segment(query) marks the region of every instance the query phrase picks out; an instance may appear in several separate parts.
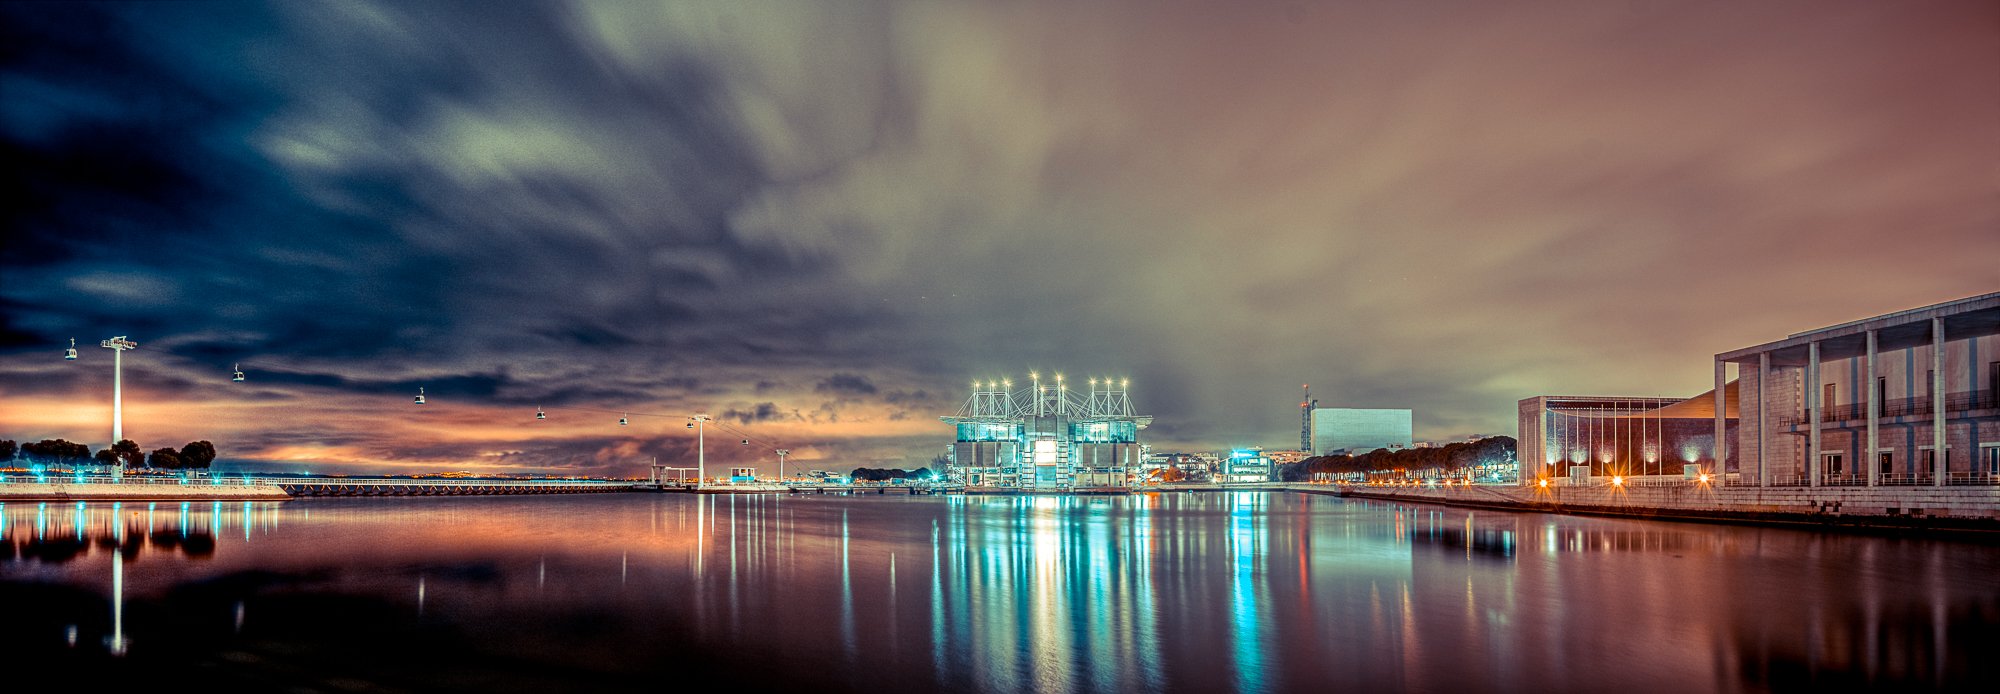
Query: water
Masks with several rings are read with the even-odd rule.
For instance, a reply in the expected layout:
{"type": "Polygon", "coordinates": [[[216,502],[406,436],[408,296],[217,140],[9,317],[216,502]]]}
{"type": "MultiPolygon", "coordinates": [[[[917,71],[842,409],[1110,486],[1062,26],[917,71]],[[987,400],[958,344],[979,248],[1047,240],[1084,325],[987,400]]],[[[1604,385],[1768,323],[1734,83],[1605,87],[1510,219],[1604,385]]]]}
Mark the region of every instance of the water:
{"type": "Polygon", "coordinates": [[[418,499],[301,500],[276,504],[6,504],[0,510],[0,644],[13,676],[58,671],[71,683],[147,685],[189,676],[235,688],[525,691],[646,689],[1072,691],[1409,689],[1415,691],[1764,691],[1863,685],[1992,690],[2000,676],[2000,548],[1964,542],[1459,510],[1279,493],[1080,497],[728,497],[646,494],[418,499]]]}

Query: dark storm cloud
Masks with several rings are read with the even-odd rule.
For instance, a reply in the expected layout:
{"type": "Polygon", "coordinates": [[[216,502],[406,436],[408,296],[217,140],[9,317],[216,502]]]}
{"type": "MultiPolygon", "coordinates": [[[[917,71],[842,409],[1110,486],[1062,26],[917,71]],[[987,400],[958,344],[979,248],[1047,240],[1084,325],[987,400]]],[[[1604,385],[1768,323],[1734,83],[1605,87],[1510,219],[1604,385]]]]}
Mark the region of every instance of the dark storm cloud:
{"type": "MultiPolygon", "coordinates": [[[[93,393],[103,373],[48,375],[42,363],[70,337],[135,336],[134,379],[193,405],[284,398],[341,412],[340,427],[373,428],[418,385],[468,407],[580,406],[664,413],[718,410],[743,426],[786,427],[855,459],[888,460],[890,445],[930,451],[967,381],[1043,373],[1125,378],[1159,448],[1290,441],[1300,381],[1326,404],[1415,408],[1421,437],[1511,430],[1515,398],[1566,391],[1690,394],[1706,387],[1707,354],[1823,324],[1992,290],[2000,281],[2000,202],[1992,194],[2000,118],[2000,7],[1967,3],[1338,3],[363,3],[0,5],[0,374],[5,396],[93,393]],[[798,417],[756,418],[759,403],[801,403],[798,417]],[[241,389],[216,378],[239,361],[253,376],[241,389]]],[[[641,452],[582,430],[530,445],[499,428],[469,443],[369,432],[313,444],[349,455],[493,456],[512,465],[610,464],[641,452]]],[[[274,457],[319,454],[249,430],[274,457]]],[[[6,412],[54,432],[70,423],[6,412]]]]}
{"type": "Polygon", "coordinates": [[[744,424],[777,419],[785,416],[773,402],[762,402],[749,409],[741,410],[732,408],[724,411],[721,416],[726,419],[733,419],[744,424]]]}
{"type": "Polygon", "coordinates": [[[878,392],[877,386],[864,376],[850,373],[836,373],[818,382],[815,386],[814,392],[848,396],[872,395],[878,392]]]}

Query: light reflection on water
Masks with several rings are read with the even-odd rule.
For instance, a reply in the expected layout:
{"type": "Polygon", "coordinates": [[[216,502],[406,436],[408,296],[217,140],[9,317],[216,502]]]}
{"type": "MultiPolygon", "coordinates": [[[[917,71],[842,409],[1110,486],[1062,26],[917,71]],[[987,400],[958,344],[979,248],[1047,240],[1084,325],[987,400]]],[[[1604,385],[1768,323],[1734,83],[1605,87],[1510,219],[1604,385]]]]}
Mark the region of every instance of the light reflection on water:
{"type": "Polygon", "coordinates": [[[1085,690],[1298,690],[1337,686],[1431,690],[1757,690],[1852,684],[1986,687],[1996,682],[1992,653],[2000,643],[2000,551],[1989,545],[1767,529],[1477,512],[1277,493],[1082,497],[737,497],[635,494],[516,498],[308,500],[274,504],[6,504],[0,507],[0,604],[13,606],[0,631],[5,652],[65,659],[107,679],[156,677],[162,669],[196,664],[255,683],[341,681],[420,689],[647,689],[663,681],[830,689],[1085,690]]]}

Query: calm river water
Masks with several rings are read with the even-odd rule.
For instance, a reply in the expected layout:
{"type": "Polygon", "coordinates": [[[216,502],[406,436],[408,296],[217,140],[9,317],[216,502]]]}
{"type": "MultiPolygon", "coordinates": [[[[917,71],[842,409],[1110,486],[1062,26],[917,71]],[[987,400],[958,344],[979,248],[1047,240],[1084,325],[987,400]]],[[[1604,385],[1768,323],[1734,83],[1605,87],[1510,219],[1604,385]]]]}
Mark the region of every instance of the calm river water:
{"type": "Polygon", "coordinates": [[[300,500],[276,504],[6,504],[0,508],[0,639],[14,678],[26,671],[60,672],[71,685],[199,681],[252,689],[525,691],[635,689],[1059,691],[1399,690],[1428,691],[1779,691],[1862,685],[1994,691],[2000,683],[2000,547],[1964,542],[1459,510],[1283,493],[1187,493],[1117,497],[699,497],[655,494],[417,499],[300,500]]]}

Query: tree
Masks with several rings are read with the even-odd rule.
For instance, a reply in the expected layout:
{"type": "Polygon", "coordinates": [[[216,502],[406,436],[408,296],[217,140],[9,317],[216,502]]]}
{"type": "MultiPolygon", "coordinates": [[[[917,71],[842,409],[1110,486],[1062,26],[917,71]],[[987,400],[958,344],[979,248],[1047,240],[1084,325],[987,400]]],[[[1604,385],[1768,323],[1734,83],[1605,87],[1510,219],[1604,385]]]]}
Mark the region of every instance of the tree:
{"type": "Polygon", "coordinates": [[[201,440],[188,443],[179,451],[179,457],[182,464],[187,468],[207,470],[216,457],[217,453],[213,444],[205,440],[201,440]]]}
{"type": "Polygon", "coordinates": [[[109,467],[118,465],[119,461],[118,457],[111,449],[107,448],[98,450],[93,457],[94,461],[100,465],[109,467]]]}
{"type": "Polygon", "coordinates": [[[22,445],[20,449],[30,461],[45,464],[63,465],[72,460],[80,461],[87,458],[90,454],[87,446],[83,444],[73,443],[63,439],[53,439],[22,445]]]}
{"type": "Polygon", "coordinates": [[[171,447],[158,449],[152,452],[148,460],[149,466],[156,469],[178,469],[182,467],[182,462],[177,451],[171,447]]]}
{"type": "Polygon", "coordinates": [[[17,442],[10,440],[0,440],[0,463],[4,463],[12,461],[16,456],[19,449],[17,442]]]}
{"type": "Polygon", "coordinates": [[[146,466],[146,457],[140,446],[132,440],[124,439],[115,443],[111,448],[115,455],[124,462],[126,468],[134,469],[146,466]]]}

